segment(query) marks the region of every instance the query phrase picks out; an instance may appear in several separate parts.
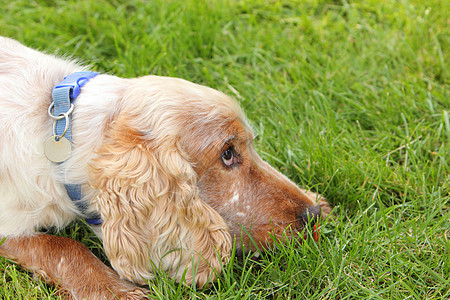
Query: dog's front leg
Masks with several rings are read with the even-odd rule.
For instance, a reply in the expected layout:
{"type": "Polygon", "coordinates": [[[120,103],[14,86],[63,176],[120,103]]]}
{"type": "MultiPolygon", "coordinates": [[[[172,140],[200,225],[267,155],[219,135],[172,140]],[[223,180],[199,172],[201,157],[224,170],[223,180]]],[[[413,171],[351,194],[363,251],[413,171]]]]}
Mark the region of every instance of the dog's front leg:
{"type": "Polygon", "coordinates": [[[43,278],[49,283],[57,286],[60,291],[66,294],[73,299],[147,299],[144,289],[139,288],[130,283],[120,279],[116,272],[115,272],[104,264],[96,257],[81,243],[69,238],[44,234],[36,234],[36,235],[25,237],[7,237],[0,246],[0,255],[12,260],[43,278]]]}

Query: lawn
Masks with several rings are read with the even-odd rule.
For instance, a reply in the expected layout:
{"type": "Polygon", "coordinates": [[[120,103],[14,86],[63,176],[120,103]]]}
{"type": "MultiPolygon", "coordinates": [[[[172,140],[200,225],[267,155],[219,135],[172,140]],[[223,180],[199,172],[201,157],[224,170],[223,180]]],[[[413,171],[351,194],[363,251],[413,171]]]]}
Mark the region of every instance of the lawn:
{"type": "MultiPolygon", "coordinates": [[[[171,1],[9,0],[0,4],[0,34],[17,39],[29,46],[51,53],[74,56],[92,65],[92,69],[125,77],[133,77],[151,74],[180,77],[218,89],[237,98],[258,135],[256,146],[262,157],[301,186],[326,195],[333,207],[333,217],[321,224],[320,242],[293,240],[264,253],[260,262],[231,262],[215,284],[202,290],[173,282],[162,274],[148,286],[155,299],[450,299],[450,103],[448,70],[450,30],[449,16],[450,2],[441,0],[365,1],[321,1],[317,0],[291,1],[217,1],[197,0],[171,1]]],[[[33,280],[28,272],[0,257],[0,299],[58,299],[54,288],[33,280]]],[[[76,223],[61,233],[81,241],[106,261],[99,242],[83,223],[76,223]]]]}

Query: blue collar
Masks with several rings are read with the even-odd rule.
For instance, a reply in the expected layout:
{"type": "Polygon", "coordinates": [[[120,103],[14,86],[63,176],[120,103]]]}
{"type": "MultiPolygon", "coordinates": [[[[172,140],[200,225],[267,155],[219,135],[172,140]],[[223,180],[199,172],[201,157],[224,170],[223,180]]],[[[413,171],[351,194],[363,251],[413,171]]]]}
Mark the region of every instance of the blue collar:
{"type": "MultiPolygon", "coordinates": [[[[85,85],[88,80],[98,75],[96,72],[75,72],[63,78],[65,79],[55,86],[52,93],[53,103],[54,108],[53,112],[53,116],[64,116],[63,118],[55,121],[54,134],[59,138],[65,137],[72,144],[71,125],[71,112],[73,109],[73,101],[77,98],[81,91],[81,87],[85,85]],[[66,125],[66,120],[68,124],[66,125]]],[[[82,196],[80,184],[65,184],[65,187],[69,196],[79,209],[81,213],[86,214],[87,207],[81,200],[82,196]]],[[[86,222],[91,225],[99,225],[103,223],[99,215],[87,215],[86,222]]]]}

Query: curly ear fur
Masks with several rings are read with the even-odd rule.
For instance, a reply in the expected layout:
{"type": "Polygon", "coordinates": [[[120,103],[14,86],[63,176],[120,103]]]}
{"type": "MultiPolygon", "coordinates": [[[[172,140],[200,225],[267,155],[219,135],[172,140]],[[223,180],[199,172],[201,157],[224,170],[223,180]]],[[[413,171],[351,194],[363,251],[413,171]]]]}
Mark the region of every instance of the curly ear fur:
{"type": "Polygon", "coordinates": [[[197,177],[190,164],[181,154],[176,146],[176,142],[169,139],[158,141],[158,145],[130,127],[127,118],[122,117],[111,124],[103,144],[98,151],[98,155],[91,165],[91,184],[98,192],[96,204],[104,222],[102,226],[104,248],[113,268],[124,278],[140,284],[144,283],[143,279],[154,279],[151,267],[155,265],[169,273],[171,277],[179,281],[187,267],[186,282],[190,283],[195,279],[197,286],[202,286],[215,278],[214,270],[219,273],[223,264],[227,261],[231,248],[231,239],[228,228],[221,216],[200,198],[197,186],[197,177]]]}

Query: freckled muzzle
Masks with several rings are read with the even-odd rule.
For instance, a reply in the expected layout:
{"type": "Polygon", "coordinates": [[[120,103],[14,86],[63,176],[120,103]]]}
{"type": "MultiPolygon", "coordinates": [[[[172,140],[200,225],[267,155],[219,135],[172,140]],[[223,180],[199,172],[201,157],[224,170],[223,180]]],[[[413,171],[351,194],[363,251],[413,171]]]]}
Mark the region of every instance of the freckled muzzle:
{"type": "MultiPolygon", "coordinates": [[[[322,213],[322,208],[318,205],[317,206],[313,206],[306,209],[303,213],[299,215],[298,220],[302,226],[297,230],[306,229],[306,227],[311,228],[312,239],[316,242],[318,242],[320,233],[317,223],[321,217],[322,213]]],[[[243,257],[249,253],[246,249],[245,253],[240,247],[236,249],[236,257],[240,263],[243,261],[243,257]]],[[[255,252],[249,257],[253,260],[256,261],[260,260],[259,253],[255,252]]],[[[307,240],[308,238],[308,230],[303,230],[304,234],[302,239],[307,240]]],[[[259,249],[264,251],[264,247],[259,249]]]]}

